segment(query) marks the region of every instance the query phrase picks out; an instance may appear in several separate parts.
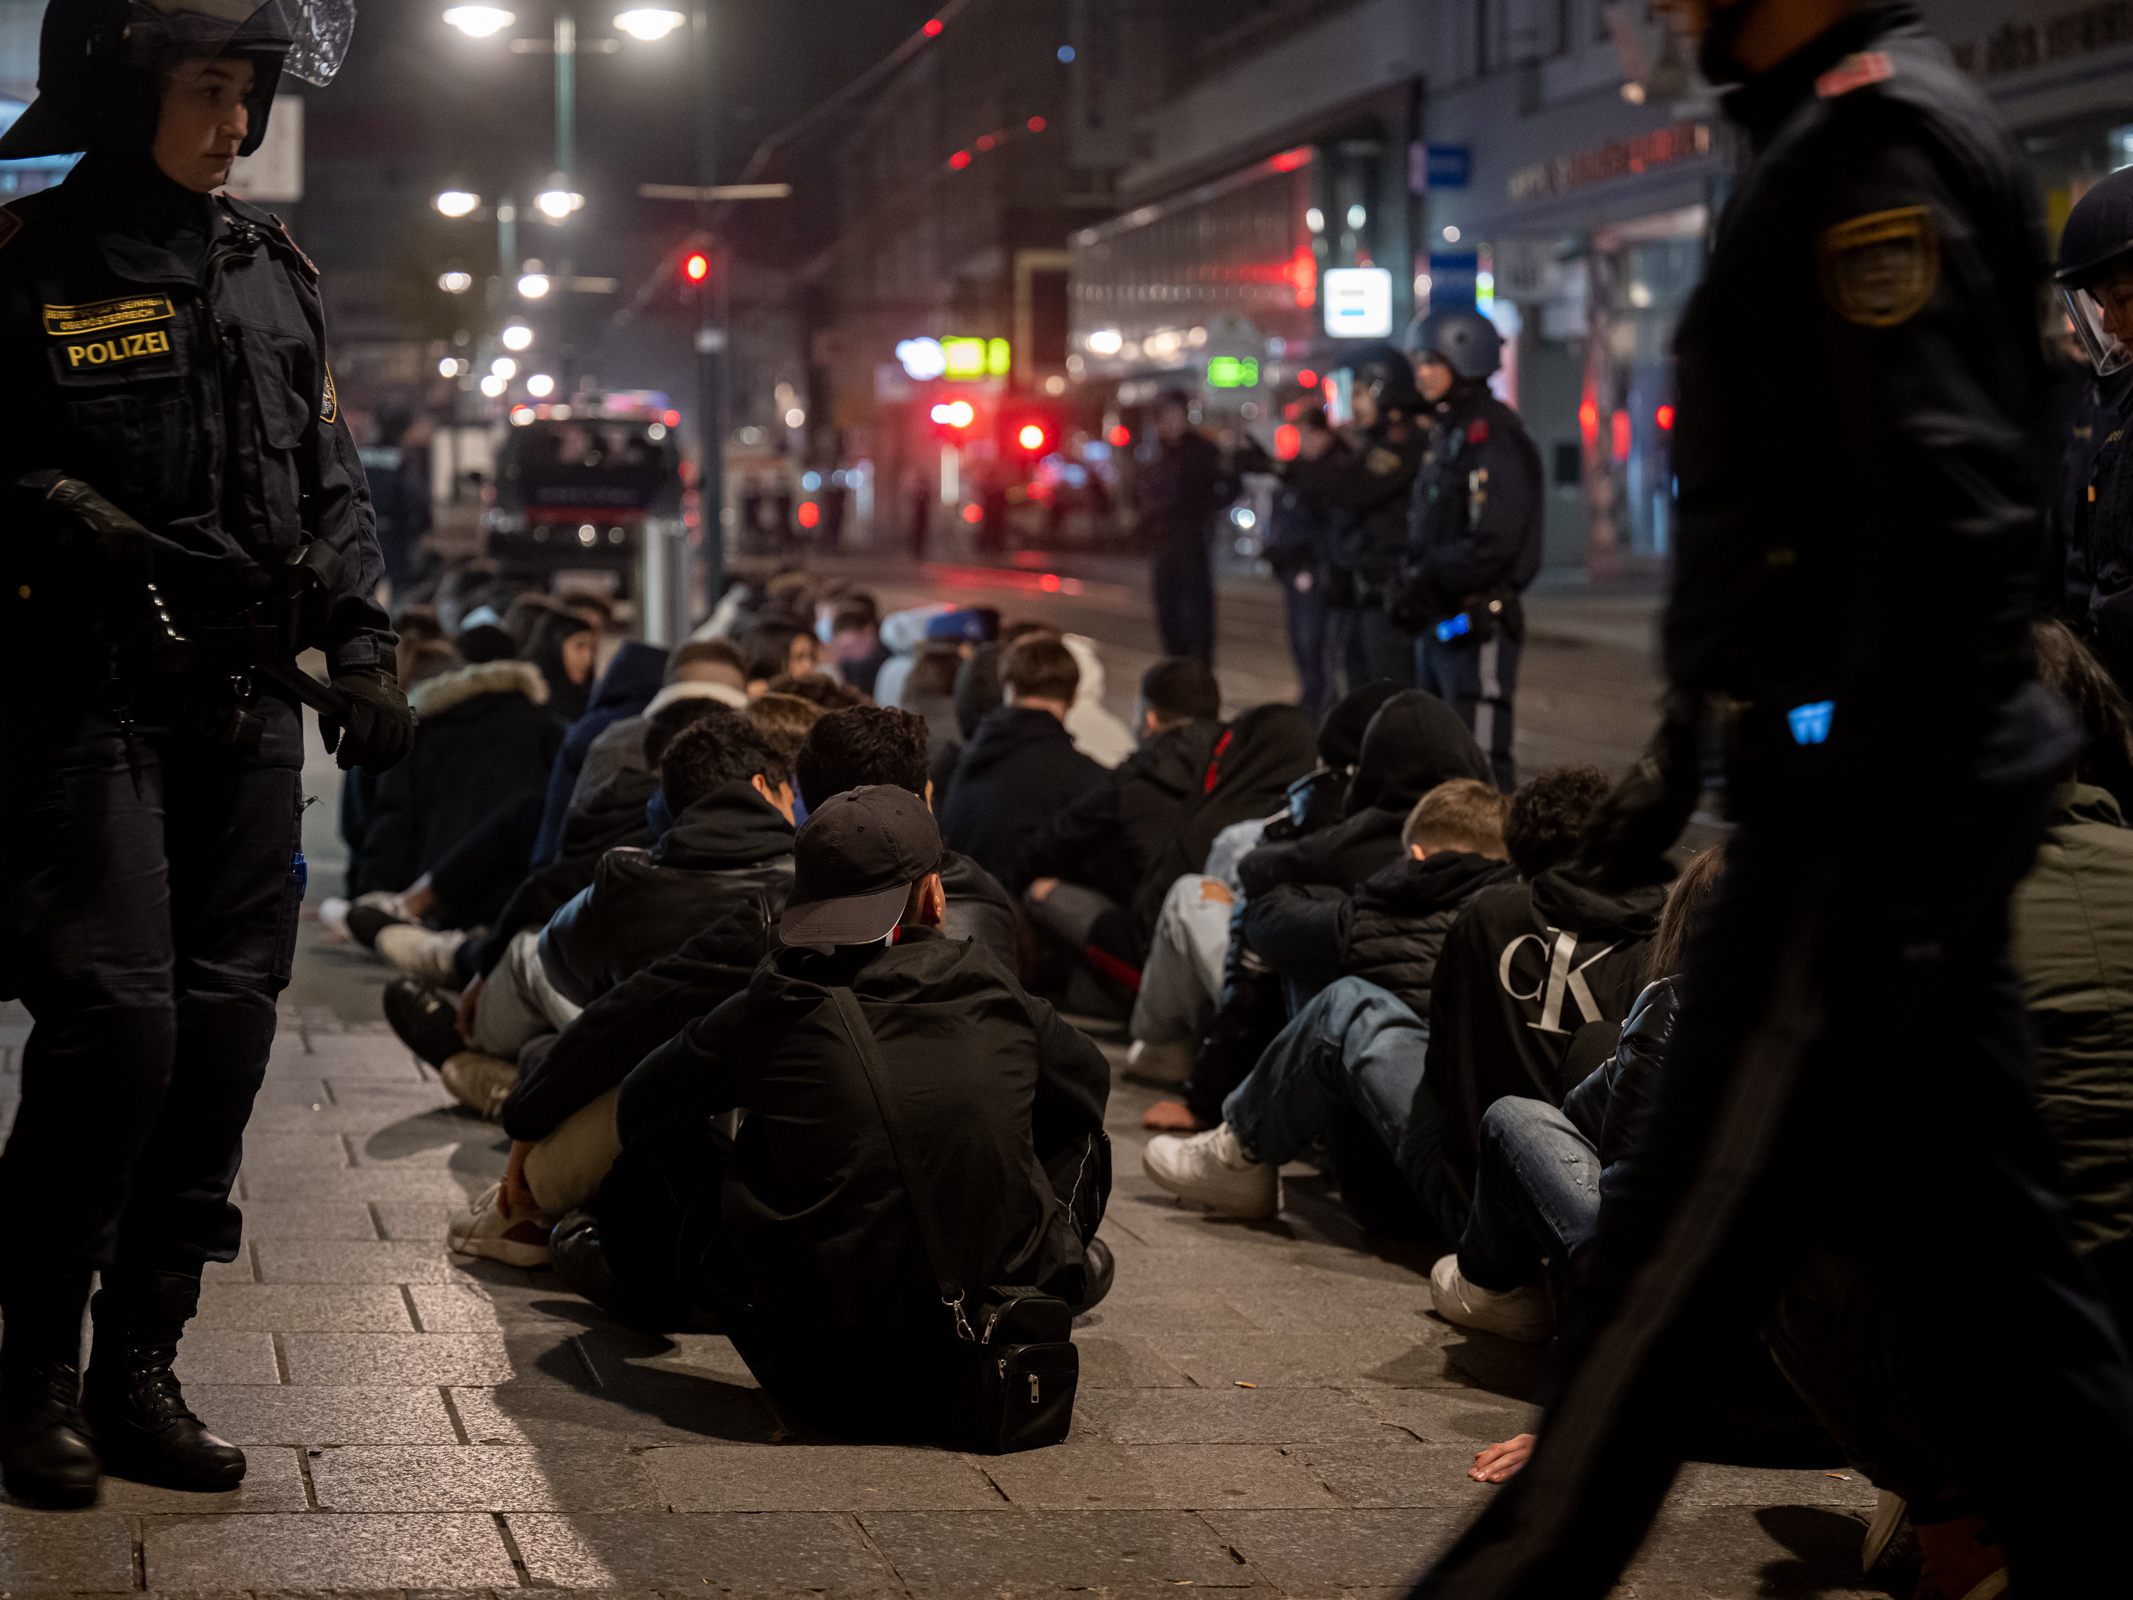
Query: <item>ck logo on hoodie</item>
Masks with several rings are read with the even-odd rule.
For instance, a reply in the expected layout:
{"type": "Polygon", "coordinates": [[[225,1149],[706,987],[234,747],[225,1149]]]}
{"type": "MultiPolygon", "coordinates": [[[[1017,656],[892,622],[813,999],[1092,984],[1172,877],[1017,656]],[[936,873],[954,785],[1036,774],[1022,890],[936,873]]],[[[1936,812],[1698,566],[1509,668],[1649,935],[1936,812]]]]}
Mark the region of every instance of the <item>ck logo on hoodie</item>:
{"type": "Polygon", "coordinates": [[[1541,1005],[1539,1020],[1526,1023],[1529,1028],[1553,1034],[1566,1034],[1575,1030],[1562,1025],[1565,1000],[1574,1004],[1582,1020],[1578,1025],[1604,1020],[1604,1013],[1583,974],[1617,947],[1612,943],[1579,961],[1576,932],[1549,928],[1544,934],[1525,933],[1506,945],[1499,959],[1499,984],[1513,1000],[1541,1005]],[[1528,944],[1534,947],[1543,969],[1535,973],[1533,960],[1520,961],[1521,953],[1528,944]],[[1531,987],[1523,990],[1518,985],[1530,974],[1531,987]]]}

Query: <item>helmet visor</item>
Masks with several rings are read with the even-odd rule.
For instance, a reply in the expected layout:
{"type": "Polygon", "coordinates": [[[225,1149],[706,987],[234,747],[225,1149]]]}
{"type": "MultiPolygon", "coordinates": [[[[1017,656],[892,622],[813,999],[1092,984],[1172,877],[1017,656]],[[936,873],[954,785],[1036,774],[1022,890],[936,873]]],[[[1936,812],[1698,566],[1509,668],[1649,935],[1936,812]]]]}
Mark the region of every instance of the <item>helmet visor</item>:
{"type": "Polygon", "coordinates": [[[2080,287],[2067,286],[2063,291],[2070,323],[2074,333],[2099,376],[2109,376],[2133,365],[2133,273],[2116,273],[2100,282],[2080,287]]]}
{"type": "Polygon", "coordinates": [[[277,57],[284,71],[320,87],[330,83],[345,58],[356,16],[353,0],[170,0],[131,0],[119,54],[130,66],[166,75],[187,59],[254,53],[277,57]]]}

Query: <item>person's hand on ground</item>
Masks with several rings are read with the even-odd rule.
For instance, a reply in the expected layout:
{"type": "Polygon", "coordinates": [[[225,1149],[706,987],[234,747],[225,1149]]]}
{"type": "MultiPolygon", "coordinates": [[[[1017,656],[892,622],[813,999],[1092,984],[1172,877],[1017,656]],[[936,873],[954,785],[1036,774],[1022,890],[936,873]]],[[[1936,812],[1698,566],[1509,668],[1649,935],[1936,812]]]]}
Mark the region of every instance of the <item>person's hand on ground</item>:
{"type": "Polygon", "coordinates": [[[1234,905],[1235,899],[1234,894],[1226,884],[1216,879],[1209,878],[1201,880],[1200,893],[1203,903],[1217,903],[1225,905],[1234,905]]]}
{"type": "Polygon", "coordinates": [[[1192,1133],[1200,1131],[1200,1123],[1183,1101],[1169,1099],[1155,1103],[1144,1113],[1142,1124],[1145,1130],[1169,1133],[1192,1133]]]}
{"type": "Polygon", "coordinates": [[[526,1141],[513,1141],[506,1171],[501,1183],[498,1205],[507,1220],[535,1213],[538,1209],[524,1173],[525,1163],[532,1144],[526,1141]]]}
{"type": "Polygon", "coordinates": [[[1520,1471],[1532,1454],[1536,1439],[1533,1433],[1525,1432],[1501,1442],[1489,1445],[1477,1453],[1468,1474],[1474,1481],[1495,1484],[1506,1482],[1520,1471]]]}
{"type": "Polygon", "coordinates": [[[471,1043],[471,1033],[478,1003],[486,978],[478,974],[465,988],[458,1004],[456,1022],[462,1039],[471,1043]]]}
{"type": "Polygon", "coordinates": [[[1034,904],[1043,904],[1059,886],[1061,879],[1047,877],[1033,880],[1026,890],[1026,898],[1034,904]]]}

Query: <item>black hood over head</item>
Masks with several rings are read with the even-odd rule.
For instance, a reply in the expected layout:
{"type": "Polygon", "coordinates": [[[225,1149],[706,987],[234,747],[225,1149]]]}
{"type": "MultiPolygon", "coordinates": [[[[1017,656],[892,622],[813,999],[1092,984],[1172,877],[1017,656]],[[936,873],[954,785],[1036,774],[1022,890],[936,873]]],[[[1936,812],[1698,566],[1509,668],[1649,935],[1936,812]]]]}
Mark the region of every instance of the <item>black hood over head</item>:
{"type": "Polygon", "coordinates": [[[1356,687],[1334,705],[1325,717],[1318,738],[1318,756],[1323,765],[1337,770],[1353,768],[1359,760],[1364,736],[1377,713],[1400,689],[1392,679],[1381,678],[1356,687]]]}
{"type": "Polygon", "coordinates": [[[979,645],[959,669],[953,690],[956,719],[964,741],[972,740],[985,717],[1005,701],[1000,673],[1001,647],[996,644],[979,645]]]}
{"type": "Polygon", "coordinates": [[[1403,690],[1390,696],[1372,719],[1365,734],[1347,802],[1348,816],[1374,809],[1407,812],[1427,792],[1445,782],[1466,777],[1494,785],[1493,766],[1459,716],[1438,698],[1421,690],[1403,690]]]}
{"type": "Polygon", "coordinates": [[[1644,941],[1654,935],[1671,882],[1648,883],[1616,894],[1598,886],[1587,870],[1574,861],[1544,870],[1532,880],[1531,895],[1534,912],[1552,927],[1575,929],[1581,937],[1644,941]]]}

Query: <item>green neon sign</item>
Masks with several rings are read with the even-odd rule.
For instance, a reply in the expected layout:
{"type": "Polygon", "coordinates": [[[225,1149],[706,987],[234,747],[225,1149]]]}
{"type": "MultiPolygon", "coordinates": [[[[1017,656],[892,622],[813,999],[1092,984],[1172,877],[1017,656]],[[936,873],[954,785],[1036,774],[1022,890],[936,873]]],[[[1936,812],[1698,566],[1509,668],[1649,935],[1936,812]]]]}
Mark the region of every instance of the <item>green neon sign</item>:
{"type": "Polygon", "coordinates": [[[1257,388],[1260,380],[1259,364],[1256,359],[1219,356],[1209,359],[1206,380],[1211,388],[1225,389],[1257,388]]]}

